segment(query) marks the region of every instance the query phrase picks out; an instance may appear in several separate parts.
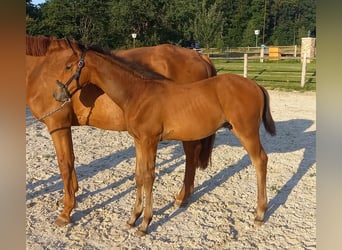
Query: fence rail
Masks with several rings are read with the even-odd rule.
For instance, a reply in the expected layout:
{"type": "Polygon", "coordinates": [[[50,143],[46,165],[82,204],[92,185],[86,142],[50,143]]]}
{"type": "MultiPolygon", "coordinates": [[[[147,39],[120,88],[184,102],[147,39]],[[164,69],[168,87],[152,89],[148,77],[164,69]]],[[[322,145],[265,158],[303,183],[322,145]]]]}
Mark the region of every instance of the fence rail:
{"type": "MultiPolygon", "coordinates": [[[[206,53],[210,57],[214,59],[236,60],[244,60],[244,54],[248,55],[249,60],[261,60],[262,51],[261,53],[262,47],[228,47],[226,49],[220,50],[216,48],[202,49],[202,53],[206,53]]],[[[289,59],[296,60],[301,60],[302,57],[301,52],[301,46],[294,45],[292,46],[276,46],[274,47],[279,48],[280,52],[279,60],[289,59]]],[[[270,60],[269,51],[270,47],[266,47],[263,54],[262,59],[266,60],[270,60]]],[[[307,57],[307,59],[314,60],[317,58],[311,58],[307,57]]]]}
{"type": "Polygon", "coordinates": [[[314,90],[316,87],[316,66],[315,61],[304,65],[305,60],[301,62],[300,58],[295,59],[287,58],[289,60],[269,61],[265,60],[263,63],[245,53],[243,57],[232,60],[230,59],[219,57],[211,57],[219,73],[234,73],[255,80],[260,83],[271,87],[280,86],[293,86],[297,89],[304,88],[314,90]]]}

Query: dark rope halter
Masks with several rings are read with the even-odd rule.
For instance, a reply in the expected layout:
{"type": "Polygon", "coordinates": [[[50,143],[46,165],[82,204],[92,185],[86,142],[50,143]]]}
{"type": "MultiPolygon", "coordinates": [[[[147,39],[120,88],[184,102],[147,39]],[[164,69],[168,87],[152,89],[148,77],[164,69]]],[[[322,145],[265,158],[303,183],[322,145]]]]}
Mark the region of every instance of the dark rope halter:
{"type": "Polygon", "coordinates": [[[66,83],[62,83],[61,81],[57,80],[56,81],[57,84],[60,88],[54,91],[53,95],[56,100],[56,101],[63,102],[70,100],[71,96],[79,89],[81,88],[80,84],[79,83],[79,79],[81,71],[84,66],[84,59],[86,54],[86,50],[84,48],[82,51],[82,55],[80,61],[78,62],[78,66],[76,71],[70,78],[66,83]],[[75,81],[76,79],[77,87],[72,93],[69,92],[68,87],[74,79],[75,81]]]}

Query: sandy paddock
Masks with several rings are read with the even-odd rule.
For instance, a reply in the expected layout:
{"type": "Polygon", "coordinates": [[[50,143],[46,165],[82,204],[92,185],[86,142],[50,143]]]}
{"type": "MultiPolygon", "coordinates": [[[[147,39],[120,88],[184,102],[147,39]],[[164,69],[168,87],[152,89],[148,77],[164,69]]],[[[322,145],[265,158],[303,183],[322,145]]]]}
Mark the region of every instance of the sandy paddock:
{"type": "MultiPolygon", "coordinates": [[[[149,228],[149,234],[141,238],[135,236],[136,229],[128,229],[125,224],[131,212],[135,197],[135,184],[134,180],[135,154],[132,138],[125,132],[106,131],[90,127],[73,127],[74,148],[76,157],[75,163],[80,186],[77,196],[77,206],[72,215],[72,223],[64,228],[56,227],[53,223],[61,208],[57,201],[62,197],[62,185],[53,145],[45,125],[38,123],[26,127],[26,187],[27,191],[26,214],[26,241],[27,249],[214,249],[316,249],[316,94],[311,92],[307,93],[269,91],[271,98],[271,109],[277,128],[277,136],[273,137],[265,133],[264,128],[260,129],[263,144],[269,156],[267,187],[269,207],[263,227],[255,227],[253,223],[253,211],[256,204],[256,180],[255,171],[246,152],[240,145],[237,139],[229,131],[222,129],[218,131],[212,158],[212,166],[203,171],[198,171],[195,180],[195,190],[187,207],[178,208],[173,206],[174,196],[181,186],[184,174],[184,156],[181,143],[177,141],[160,142],[158,151],[156,173],[156,180],[154,186],[154,216],[149,228]]],[[[27,124],[34,120],[27,111],[27,124]]]]}

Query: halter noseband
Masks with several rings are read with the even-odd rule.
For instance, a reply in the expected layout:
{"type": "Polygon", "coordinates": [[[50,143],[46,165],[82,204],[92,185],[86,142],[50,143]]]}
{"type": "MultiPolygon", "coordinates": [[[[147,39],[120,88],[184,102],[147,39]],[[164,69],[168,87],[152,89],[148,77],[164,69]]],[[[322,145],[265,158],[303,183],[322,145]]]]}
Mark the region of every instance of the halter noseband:
{"type": "Polygon", "coordinates": [[[79,79],[81,71],[84,66],[84,59],[86,54],[86,50],[84,48],[82,51],[82,55],[80,61],[78,62],[78,66],[76,71],[70,78],[66,83],[62,83],[61,81],[57,80],[56,81],[57,84],[60,88],[54,91],[53,95],[56,100],[60,102],[64,102],[70,100],[71,96],[79,89],[81,88],[80,84],[79,83],[79,79]],[[68,87],[74,79],[75,81],[76,79],[77,87],[73,93],[70,93],[68,89],[68,87]]]}

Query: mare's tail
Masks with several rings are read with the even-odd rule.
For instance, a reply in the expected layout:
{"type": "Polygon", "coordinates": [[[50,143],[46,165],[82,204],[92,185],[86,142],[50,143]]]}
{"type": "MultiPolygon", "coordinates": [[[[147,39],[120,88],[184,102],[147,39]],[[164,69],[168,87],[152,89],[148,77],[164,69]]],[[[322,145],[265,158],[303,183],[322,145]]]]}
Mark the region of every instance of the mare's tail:
{"type": "Polygon", "coordinates": [[[271,114],[270,107],[270,99],[269,95],[267,91],[263,86],[259,85],[263,93],[264,97],[264,104],[263,113],[262,117],[264,126],[267,132],[273,136],[276,135],[276,129],[274,121],[271,114]]]}
{"type": "Polygon", "coordinates": [[[214,144],[216,134],[213,134],[209,136],[200,140],[201,144],[201,151],[200,151],[198,163],[197,168],[206,169],[210,163],[211,166],[211,157],[212,151],[214,144]]]}
{"type": "Polygon", "coordinates": [[[202,59],[203,60],[204,60],[209,67],[207,69],[208,73],[208,77],[212,77],[217,75],[217,71],[214,65],[214,64],[210,58],[204,54],[201,53],[199,54],[202,59]]]}
{"type": "MultiPolygon", "coordinates": [[[[212,150],[214,145],[215,139],[216,134],[213,134],[209,136],[200,140],[201,144],[201,150],[199,156],[199,158],[197,168],[204,169],[208,168],[209,163],[211,166],[211,158],[212,150]]],[[[199,54],[201,58],[205,61],[208,66],[207,70],[208,72],[208,78],[212,77],[217,75],[217,71],[213,63],[209,57],[204,54],[199,54]]]]}

